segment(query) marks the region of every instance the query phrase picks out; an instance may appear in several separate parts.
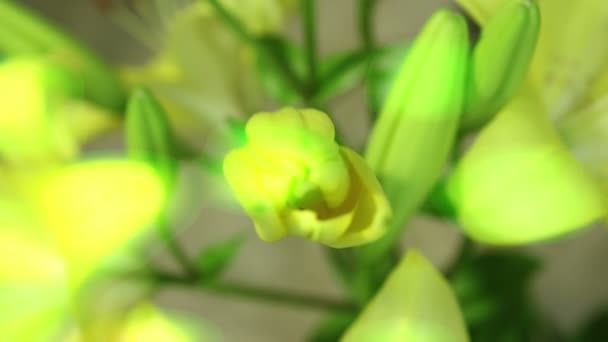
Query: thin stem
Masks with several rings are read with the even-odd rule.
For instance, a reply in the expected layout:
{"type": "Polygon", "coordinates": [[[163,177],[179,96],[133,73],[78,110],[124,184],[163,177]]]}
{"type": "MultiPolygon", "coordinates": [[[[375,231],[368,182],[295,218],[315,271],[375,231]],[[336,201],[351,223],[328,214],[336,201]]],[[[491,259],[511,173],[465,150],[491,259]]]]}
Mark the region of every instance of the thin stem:
{"type": "Polygon", "coordinates": [[[259,39],[257,39],[251,34],[247,30],[235,16],[223,6],[219,0],[208,0],[207,1],[226,25],[245,43],[249,45],[255,50],[258,55],[262,55],[268,57],[277,67],[281,72],[281,74],[287,83],[304,98],[306,93],[306,89],[302,82],[297,76],[295,72],[285,60],[279,54],[274,53],[272,49],[266,49],[259,39]]]}
{"type": "Polygon", "coordinates": [[[231,14],[218,0],[208,0],[209,3],[224,22],[238,35],[240,39],[249,44],[255,45],[255,39],[249,33],[236,17],[231,14]]]}
{"type": "Polygon", "coordinates": [[[181,247],[175,236],[173,231],[170,226],[166,214],[162,214],[158,221],[158,225],[159,231],[164,242],[167,248],[173,257],[174,257],[175,261],[179,263],[183,271],[188,279],[197,279],[197,272],[196,268],[192,264],[185,252],[181,247]]]}
{"type": "Polygon", "coordinates": [[[315,5],[315,0],[302,0],[303,18],[303,25],[305,48],[308,72],[307,93],[308,98],[311,98],[317,84],[317,53],[316,30],[315,5]]]}
{"type": "Polygon", "coordinates": [[[376,90],[371,78],[375,68],[374,58],[375,40],[374,38],[372,21],[377,2],[376,0],[359,0],[358,15],[359,31],[361,38],[362,48],[367,54],[367,64],[366,68],[367,82],[367,91],[368,105],[371,117],[375,119],[377,111],[380,105],[377,101],[376,90]]]}
{"type": "Polygon", "coordinates": [[[355,312],[356,306],[352,303],[334,299],[305,294],[299,294],[238,283],[227,282],[223,281],[205,282],[198,279],[195,279],[173,275],[160,270],[153,270],[150,275],[159,283],[163,285],[167,285],[182,286],[191,289],[194,284],[206,291],[223,295],[250,299],[280,304],[287,305],[340,312],[355,312]]]}

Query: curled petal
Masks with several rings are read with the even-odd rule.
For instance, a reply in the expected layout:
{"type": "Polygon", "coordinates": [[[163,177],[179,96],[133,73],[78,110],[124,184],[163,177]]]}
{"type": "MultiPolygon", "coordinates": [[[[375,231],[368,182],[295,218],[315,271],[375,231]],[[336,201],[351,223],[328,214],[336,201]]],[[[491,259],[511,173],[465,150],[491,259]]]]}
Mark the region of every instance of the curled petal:
{"type": "Polygon", "coordinates": [[[390,207],[378,182],[363,160],[351,150],[339,146],[334,140],[334,128],[327,114],[314,110],[297,110],[293,108],[286,108],[277,112],[255,114],[248,122],[246,130],[248,140],[245,146],[231,151],[224,160],[224,173],[236,197],[253,220],[259,236],[264,240],[273,241],[290,234],[301,236],[334,247],[347,247],[373,241],[382,235],[391,212],[390,207]]]}

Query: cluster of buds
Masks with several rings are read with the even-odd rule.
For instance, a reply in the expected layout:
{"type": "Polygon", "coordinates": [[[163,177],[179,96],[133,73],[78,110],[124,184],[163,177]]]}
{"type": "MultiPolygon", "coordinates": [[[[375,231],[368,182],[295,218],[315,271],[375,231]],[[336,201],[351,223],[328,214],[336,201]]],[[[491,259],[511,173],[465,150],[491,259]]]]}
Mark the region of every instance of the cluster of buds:
{"type": "Polygon", "coordinates": [[[327,117],[315,111],[286,109],[277,112],[253,115],[247,126],[248,145],[229,154],[225,161],[225,173],[238,198],[255,222],[259,235],[266,240],[275,240],[289,233],[304,236],[335,247],[342,247],[371,242],[384,234],[377,250],[384,251],[398,236],[402,225],[420,206],[442,173],[458,132],[485,124],[515,93],[523,80],[535,46],[539,23],[538,9],[533,2],[521,0],[509,3],[484,28],[479,42],[470,50],[467,25],[462,15],[446,10],[440,10],[431,18],[413,43],[395,79],[371,134],[363,160],[347,149],[337,147],[333,141],[333,127],[327,117]],[[377,194],[374,206],[365,205],[366,215],[344,216],[343,203],[351,203],[350,208],[357,208],[351,194],[358,178],[370,180],[361,194],[377,194]],[[348,225],[356,227],[357,235],[366,238],[347,239],[353,229],[348,225]],[[357,177],[352,170],[366,170],[357,177]],[[376,186],[376,175],[384,191],[376,186]],[[385,210],[385,203],[389,203],[393,211],[385,210]],[[388,212],[394,213],[388,221],[388,212]],[[337,223],[346,218],[345,223],[337,223]]]}

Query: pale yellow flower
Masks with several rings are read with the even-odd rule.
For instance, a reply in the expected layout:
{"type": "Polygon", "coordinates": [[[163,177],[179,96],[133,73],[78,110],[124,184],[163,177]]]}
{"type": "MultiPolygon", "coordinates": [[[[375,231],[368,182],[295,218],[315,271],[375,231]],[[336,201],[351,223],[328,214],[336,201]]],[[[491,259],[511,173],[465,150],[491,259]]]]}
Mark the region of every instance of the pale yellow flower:
{"type": "Polygon", "coordinates": [[[383,192],[375,176],[360,156],[351,150],[336,143],[333,123],[327,115],[317,110],[286,108],[276,112],[254,114],[247,123],[246,130],[247,141],[244,146],[232,150],[224,160],[224,173],[238,200],[253,220],[258,234],[263,240],[274,241],[291,234],[301,236],[334,247],[347,247],[372,242],[384,234],[391,211],[383,192]]]}

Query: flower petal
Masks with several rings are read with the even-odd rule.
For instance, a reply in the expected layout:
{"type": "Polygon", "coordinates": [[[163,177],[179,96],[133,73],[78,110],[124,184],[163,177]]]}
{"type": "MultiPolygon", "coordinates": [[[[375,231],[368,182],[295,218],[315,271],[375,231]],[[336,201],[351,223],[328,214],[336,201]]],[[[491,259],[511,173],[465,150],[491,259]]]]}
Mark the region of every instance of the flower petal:
{"type": "Polygon", "coordinates": [[[554,237],[580,228],[606,215],[606,208],[601,191],[593,179],[560,141],[541,105],[530,97],[520,97],[513,100],[482,132],[459,164],[448,182],[448,193],[457,211],[458,218],[469,235],[477,240],[494,244],[509,244],[526,243],[554,237]]]}

